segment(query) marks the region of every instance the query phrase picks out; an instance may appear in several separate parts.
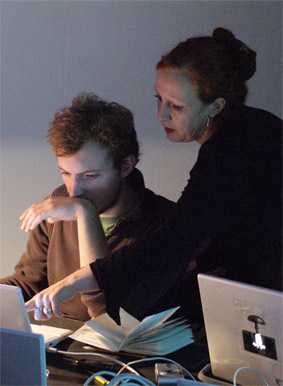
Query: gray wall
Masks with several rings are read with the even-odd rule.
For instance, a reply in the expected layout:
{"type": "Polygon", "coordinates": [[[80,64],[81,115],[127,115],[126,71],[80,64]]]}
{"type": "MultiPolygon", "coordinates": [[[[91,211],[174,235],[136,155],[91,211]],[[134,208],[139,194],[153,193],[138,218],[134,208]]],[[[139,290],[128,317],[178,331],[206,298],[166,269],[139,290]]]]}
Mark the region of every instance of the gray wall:
{"type": "Polygon", "coordinates": [[[70,103],[73,97],[82,91],[93,92],[104,98],[117,101],[131,108],[135,115],[135,121],[143,155],[139,167],[144,173],[147,186],[159,193],[176,200],[184,187],[190,170],[197,156],[198,144],[172,144],[166,139],[162,128],[156,118],[156,108],[153,88],[155,73],[155,65],[161,54],[173,47],[178,42],[192,35],[210,34],[217,25],[230,28],[237,36],[258,52],[258,71],[249,84],[250,93],[248,103],[281,115],[281,63],[282,1],[162,1],[39,1],[1,1],[1,76],[1,129],[1,276],[11,273],[25,247],[27,235],[20,231],[19,215],[32,203],[43,198],[61,182],[55,158],[45,139],[45,133],[56,109],[70,103]]]}

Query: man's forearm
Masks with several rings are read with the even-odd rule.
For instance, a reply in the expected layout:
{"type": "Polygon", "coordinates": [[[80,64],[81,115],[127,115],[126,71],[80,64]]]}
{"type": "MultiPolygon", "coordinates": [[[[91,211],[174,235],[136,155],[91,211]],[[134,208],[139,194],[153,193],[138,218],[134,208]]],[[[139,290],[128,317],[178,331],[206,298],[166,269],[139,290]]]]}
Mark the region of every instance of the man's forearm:
{"type": "Polygon", "coordinates": [[[83,267],[98,259],[102,258],[110,254],[110,250],[102,228],[100,220],[95,208],[94,205],[86,201],[85,203],[81,208],[79,213],[77,217],[78,233],[79,244],[80,260],[80,266],[83,267]]]}
{"type": "Polygon", "coordinates": [[[28,311],[35,311],[35,319],[40,320],[44,320],[49,319],[54,316],[61,317],[62,313],[60,309],[60,303],[73,297],[76,293],[81,292],[95,290],[99,290],[98,284],[89,265],[87,265],[58,282],[40,292],[25,304],[28,311]],[[44,314],[44,308],[49,310],[48,314],[44,314]]]}

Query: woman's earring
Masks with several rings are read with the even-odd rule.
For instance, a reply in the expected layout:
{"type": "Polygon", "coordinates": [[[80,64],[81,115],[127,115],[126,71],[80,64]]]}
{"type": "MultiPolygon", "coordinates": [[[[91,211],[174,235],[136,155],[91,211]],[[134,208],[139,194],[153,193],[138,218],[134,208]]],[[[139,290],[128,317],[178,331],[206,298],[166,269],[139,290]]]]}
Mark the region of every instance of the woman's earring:
{"type": "Polygon", "coordinates": [[[208,116],[206,125],[206,129],[209,129],[210,128],[210,124],[212,120],[212,116],[211,118],[209,114],[208,116]]]}

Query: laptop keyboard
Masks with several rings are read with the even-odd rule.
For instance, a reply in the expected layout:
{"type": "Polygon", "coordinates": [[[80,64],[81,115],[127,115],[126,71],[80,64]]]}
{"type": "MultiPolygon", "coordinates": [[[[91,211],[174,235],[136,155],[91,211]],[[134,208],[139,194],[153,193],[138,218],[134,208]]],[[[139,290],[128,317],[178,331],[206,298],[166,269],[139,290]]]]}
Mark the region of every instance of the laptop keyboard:
{"type": "Polygon", "coordinates": [[[60,328],[45,325],[41,325],[31,324],[32,332],[35,333],[43,335],[45,343],[50,342],[56,340],[60,337],[65,337],[71,333],[72,331],[67,330],[60,328]]]}
{"type": "Polygon", "coordinates": [[[47,341],[55,339],[58,337],[58,334],[55,334],[49,331],[46,331],[42,325],[36,325],[32,324],[31,326],[32,328],[32,332],[35,333],[40,334],[44,336],[44,340],[47,341]]]}

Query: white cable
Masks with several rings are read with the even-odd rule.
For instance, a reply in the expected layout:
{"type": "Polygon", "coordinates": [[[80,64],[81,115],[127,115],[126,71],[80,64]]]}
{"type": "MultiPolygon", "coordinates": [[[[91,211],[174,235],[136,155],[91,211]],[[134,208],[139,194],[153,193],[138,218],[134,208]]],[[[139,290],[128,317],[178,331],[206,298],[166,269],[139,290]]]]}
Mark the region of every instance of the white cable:
{"type": "MultiPolygon", "coordinates": [[[[175,361],[171,359],[162,357],[154,357],[150,358],[146,358],[137,360],[130,362],[126,365],[131,366],[134,364],[141,363],[147,361],[155,361],[160,360],[176,364],[178,366],[187,374],[194,380],[196,381],[195,377],[185,368],[175,361]]],[[[120,374],[125,368],[124,366],[117,374],[120,374]]]]}
{"type": "Polygon", "coordinates": [[[85,352],[72,352],[59,350],[55,348],[48,348],[47,351],[53,353],[57,353],[66,355],[83,356],[90,356],[88,355],[95,356],[101,358],[106,359],[113,362],[118,364],[119,365],[123,368],[125,368],[129,371],[137,375],[139,375],[139,373],[127,364],[117,359],[105,354],[85,352]]]}
{"type": "MultiPolygon", "coordinates": [[[[135,375],[127,373],[121,374],[124,370],[134,364],[141,363],[148,361],[153,361],[160,360],[176,364],[180,367],[195,381],[195,379],[192,374],[178,363],[173,360],[167,358],[161,357],[154,357],[150,358],[146,358],[133,361],[128,363],[127,365],[125,364],[108,384],[107,386],[117,386],[121,385],[130,386],[157,386],[149,380],[145,378],[140,375],[135,375]]],[[[108,374],[102,371],[92,375],[83,386],[88,386],[91,381],[96,377],[101,375],[108,374]]]]}
{"type": "Polygon", "coordinates": [[[266,386],[270,386],[269,385],[265,377],[258,371],[250,367],[241,367],[239,368],[235,371],[234,376],[233,382],[234,386],[237,386],[236,381],[237,376],[240,371],[245,370],[250,370],[256,373],[261,376],[264,381],[266,385],[266,386]]]}
{"type": "MultiPolygon", "coordinates": [[[[116,383],[110,383],[117,379],[117,377],[121,375],[125,375],[132,376],[131,374],[120,374],[126,369],[134,374],[135,380],[143,380],[147,381],[146,386],[151,385],[157,386],[147,379],[141,376],[136,370],[131,367],[131,365],[144,362],[161,360],[167,362],[173,363],[177,365],[187,374],[195,381],[195,377],[185,368],[175,361],[171,359],[162,357],[157,357],[145,358],[129,362],[130,363],[125,363],[119,360],[108,355],[99,353],[81,352],[72,352],[59,350],[55,348],[51,347],[46,350],[52,353],[57,353],[65,355],[84,356],[93,356],[109,360],[121,366],[121,368],[117,374],[113,373],[115,376],[112,381],[107,385],[109,386],[116,385],[116,383]]],[[[91,375],[88,379],[84,385],[85,386],[89,385],[90,382],[97,376],[104,372],[99,372],[91,375]]],[[[123,382],[122,384],[127,384],[127,386],[131,384],[123,382]]],[[[103,373],[106,374],[106,372],[103,373]]]]}

